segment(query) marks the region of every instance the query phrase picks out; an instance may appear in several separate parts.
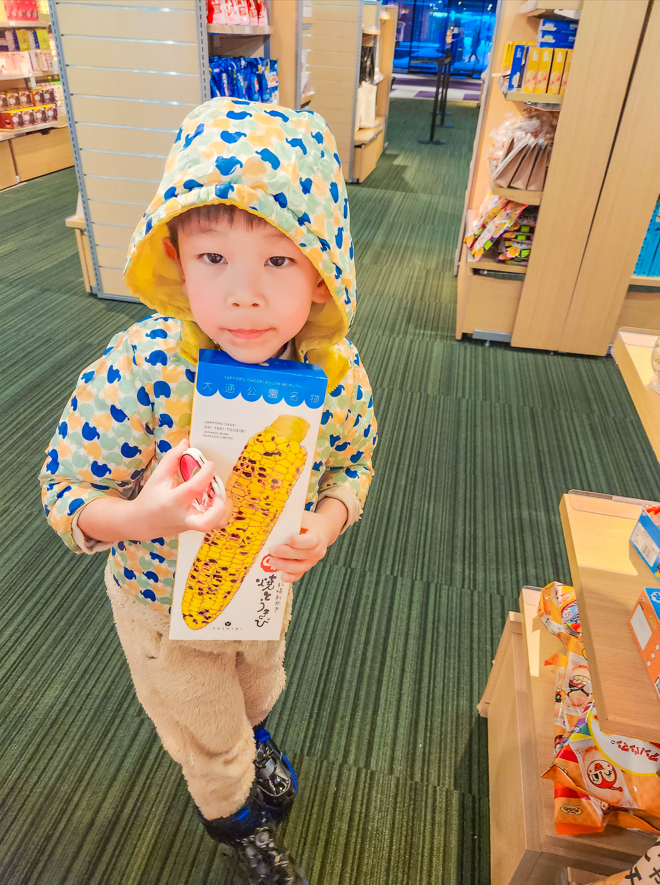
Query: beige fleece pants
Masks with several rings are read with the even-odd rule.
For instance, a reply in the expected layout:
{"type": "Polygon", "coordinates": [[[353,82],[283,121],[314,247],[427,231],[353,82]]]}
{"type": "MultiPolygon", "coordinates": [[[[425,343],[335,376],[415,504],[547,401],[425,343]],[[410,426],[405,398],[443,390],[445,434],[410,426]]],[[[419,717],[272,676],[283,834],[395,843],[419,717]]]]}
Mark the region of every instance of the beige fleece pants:
{"type": "Polygon", "coordinates": [[[255,747],[252,727],[265,718],[285,686],[283,662],[286,632],[291,612],[291,591],[288,598],[281,636],[278,641],[178,641],[169,639],[169,616],[142,606],[118,587],[106,569],[106,585],[118,634],[128,663],[138,699],[155,726],[164,748],[180,765],[195,803],[207,820],[227,816],[238,810],[247,798],[254,776],[255,747]]]}

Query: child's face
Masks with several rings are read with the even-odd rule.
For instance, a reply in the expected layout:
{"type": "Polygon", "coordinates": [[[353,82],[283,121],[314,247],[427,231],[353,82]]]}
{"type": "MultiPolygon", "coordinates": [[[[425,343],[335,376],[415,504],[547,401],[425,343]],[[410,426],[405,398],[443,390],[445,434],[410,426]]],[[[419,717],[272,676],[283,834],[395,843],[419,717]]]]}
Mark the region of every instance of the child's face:
{"type": "Polygon", "coordinates": [[[176,261],[195,321],[206,334],[234,359],[248,363],[259,363],[275,355],[300,331],[307,321],[312,303],[320,303],[331,299],[329,291],[313,265],[291,239],[268,223],[257,223],[251,230],[239,219],[232,226],[220,220],[210,230],[180,232],[178,257],[170,240],[165,240],[166,253],[176,261]]]}

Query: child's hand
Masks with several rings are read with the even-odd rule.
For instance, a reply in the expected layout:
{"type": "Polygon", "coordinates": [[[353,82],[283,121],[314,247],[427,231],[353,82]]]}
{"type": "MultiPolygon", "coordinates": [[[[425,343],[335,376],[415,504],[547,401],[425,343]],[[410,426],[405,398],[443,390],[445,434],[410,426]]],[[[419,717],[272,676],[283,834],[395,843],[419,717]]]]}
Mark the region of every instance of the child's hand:
{"type": "Polygon", "coordinates": [[[301,534],[289,536],[284,544],[270,548],[271,566],[278,570],[282,570],[281,580],[288,584],[299,579],[325,556],[328,549],[338,536],[347,518],[347,508],[338,500],[331,498],[325,498],[319,504],[316,512],[304,511],[301,534]]]}
{"type": "Polygon", "coordinates": [[[214,473],[214,462],[207,461],[195,476],[186,482],[180,482],[179,460],[190,443],[184,439],[180,444],[165,454],[135,500],[137,517],[145,527],[143,533],[146,539],[157,537],[171,537],[183,531],[192,530],[203,532],[224,528],[230,520],[232,508],[231,500],[224,501],[216,495],[211,504],[203,513],[194,500],[201,500],[211,483],[214,473]]]}
{"type": "Polygon", "coordinates": [[[187,482],[179,482],[179,461],[189,442],[185,440],[166,453],[135,499],[127,500],[113,496],[104,496],[93,500],[83,508],[79,515],[78,526],[88,537],[107,543],[130,540],[145,541],[161,537],[170,538],[185,530],[207,531],[224,528],[231,519],[232,503],[229,497],[225,503],[217,495],[204,513],[193,503],[195,499],[202,499],[211,482],[214,471],[213,462],[207,462],[199,472],[187,482]]]}

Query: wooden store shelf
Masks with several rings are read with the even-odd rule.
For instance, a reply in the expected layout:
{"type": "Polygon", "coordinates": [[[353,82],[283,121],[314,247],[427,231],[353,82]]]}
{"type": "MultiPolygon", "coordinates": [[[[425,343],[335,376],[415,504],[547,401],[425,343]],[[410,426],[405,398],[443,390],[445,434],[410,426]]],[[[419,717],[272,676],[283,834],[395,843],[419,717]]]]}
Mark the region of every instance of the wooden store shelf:
{"type": "Polygon", "coordinates": [[[550,12],[561,9],[571,11],[581,10],[583,7],[583,0],[536,0],[536,8],[529,11],[523,10],[528,4],[524,2],[522,11],[526,11],[529,16],[546,16],[550,12]]]}
{"type": "Polygon", "coordinates": [[[495,195],[502,196],[514,201],[536,206],[541,204],[543,193],[542,191],[532,191],[513,188],[505,188],[494,185],[491,175],[490,183],[491,187],[491,192],[495,195]]]}
{"type": "Polygon", "coordinates": [[[375,140],[383,130],[385,125],[385,117],[376,117],[376,125],[371,128],[360,129],[355,133],[354,142],[356,146],[365,145],[375,140]]]}
{"type": "Polygon", "coordinates": [[[660,331],[620,329],[616,337],[614,347],[614,356],[656,456],[660,461],[660,394],[648,386],[654,377],[651,361],[652,348],[660,335],[660,331]]]}
{"type": "Polygon", "coordinates": [[[633,275],[630,280],[630,285],[634,285],[652,288],[660,288],[660,277],[655,277],[637,276],[633,275]]]}
{"type": "Polygon", "coordinates": [[[554,784],[540,777],[549,767],[553,759],[555,672],[542,663],[564,646],[535,618],[540,594],[536,588],[523,588],[520,601],[521,613],[509,613],[484,695],[478,711],[488,719],[488,745],[490,792],[491,862],[491,885],[523,885],[547,885],[566,866],[607,876],[627,868],[653,844],[654,836],[609,826],[603,834],[583,835],[557,835],[554,824],[554,784]]]}
{"type": "Polygon", "coordinates": [[[564,94],[533,93],[516,91],[508,91],[504,94],[507,101],[528,102],[550,104],[561,104],[564,99],[564,94]]]}
{"type": "Polygon", "coordinates": [[[5,21],[4,21],[0,21],[0,28],[15,28],[19,29],[34,28],[47,28],[50,26],[49,22],[38,21],[38,22],[5,21]]]}
{"type": "Polygon", "coordinates": [[[310,103],[314,97],[315,93],[315,89],[311,89],[302,93],[301,100],[301,105],[304,106],[310,103]]]}
{"type": "Polygon", "coordinates": [[[13,80],[23,80],[31,77],[58,76],[52,71],[48,71],[34,70],[29,73],[18,72],[9,74],[0,74],[0,81],[13,80]]]}
{"type": "Polygon", "coordinates": [[[644,503],[631,500],[571,491],[561,499],[560,512],[573,583],[575,587],[594,696],[602,731],[654,742],[660,742],[660,702],[648,676],[628,623],[634,607],[644,586],[657,586],[653,576],[630,546],[629,539],[644,503]]]}
{"type": "Polygon", "coordinates": [[[524,266],[507,265],[484,255],[478,260],[473,258],[470,252],[466,248],[467,265],[470,270],[485,270],[516,274],[518,275],[526,273],[528,267],[524,266]]]}
{"type": "Polygon", "coordinates": [[[210,24],[206,26],[209,34],[231,35],[238,36],[251,36],[268,35],[273,32],[271,26],[219,25],[210,24]]]}
{"type": "Polygon", "coordinates": [[[15,130],[0,130],[0,141],[6,141],[35,132],[48,129],[59,129],[68,127],[68,122],[59,120],[54,122],[35,125],[15,130]]]}
{"type": "Polygon", "coordinates": [[[380,33],[380,29],[373,27],[362,27],[362,34],[365,36],[378,36],[380,33]]]}

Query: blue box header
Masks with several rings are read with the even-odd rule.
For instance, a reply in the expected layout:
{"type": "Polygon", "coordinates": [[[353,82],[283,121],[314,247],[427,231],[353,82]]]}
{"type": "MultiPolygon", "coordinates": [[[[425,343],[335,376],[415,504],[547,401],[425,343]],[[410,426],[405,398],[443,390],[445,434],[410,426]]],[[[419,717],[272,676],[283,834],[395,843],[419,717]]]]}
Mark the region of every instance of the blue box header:
{"type": "Polygon", "coordinates": [[[265,402],[275,404],[283,401],[288,405],[294,407],[303,403],[313,409],[322,408],[327,390],[327,378],[321,367],[311,364],[272,358],[261,364],[247,364],[238,362],[222,351],[203,349],[199,353],[199,361],[196,379],[196,389],[202,396],[212,396],[217,393],[225,399],[234,399],[239,396],[249,403],[261,399],[265,402]]]}

